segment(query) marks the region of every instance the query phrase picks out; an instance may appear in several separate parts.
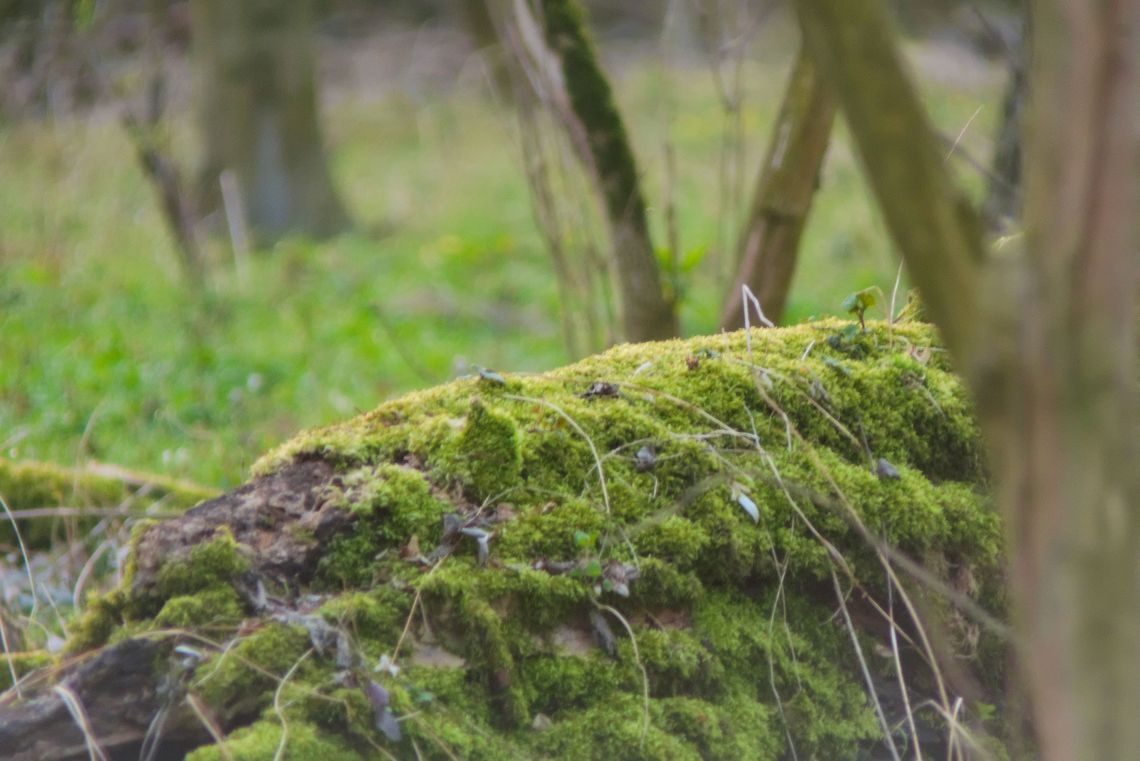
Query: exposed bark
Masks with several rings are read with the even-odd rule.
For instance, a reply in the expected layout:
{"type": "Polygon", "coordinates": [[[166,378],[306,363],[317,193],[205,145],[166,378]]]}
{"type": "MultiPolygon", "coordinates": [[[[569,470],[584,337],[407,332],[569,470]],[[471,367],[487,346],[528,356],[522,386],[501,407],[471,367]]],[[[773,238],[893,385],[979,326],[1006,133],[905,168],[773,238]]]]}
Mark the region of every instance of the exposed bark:
{"type": "Polygon", "coordinates": [[[587,31],[581,7],[575,0],[532,0],[547,43],[560,62],[565,87],[577,126],[585,134],[590,166],[609,223],[613,263],[621,299],[624,338],[634,342],[674,337],[680,332],[673,300],[665,292],[649,230],[646,208],[634,155],[608,80],[601,68],[587,31]]]}
{"type": "Polygon", "coordinates": [[[952,188],[913,87],[909,85],[882,9],[869,0],[800,1],[796,6],[811,50],[833,80],[890,230],[973,389],[993,459],[1010,538],[1011,576],[1023,678],[1044,759],[1132,759],[1140,745],[1140,610],[1140,520],[1136,471],[1136,342],[1138,107],[1137,27],[1140,3],[1123,0],[1096,6],[1063,0],[1043,0],[1034,5],[1030,119],[1027,129],[1026,248],[983,262],[975,221],[952,188]]]}
{"type": "Polygon", "coordinates": [[[800,236],[810,210],[834,121],[836,104],[827,82],[821,77],[806,50],[801,48],[794,66],[761,170],[749,218],[738,243],[738,274],[731,290],[726,297],[721,323],[722,329],[733,330],[744,326],[742,306],[742,285],[747,284],[758,299],[769,319],[778,323],[785,306],[796,265],[800,236]]]}
{"type": "Polygon", "coordinates": [[[190,749],[210,738],[205,727],[182,705],[174,685],[164,682],[160,666],[170,655],[174,645],[173,637],[150,639],[128,639],[88,659],[64,668],[64,676],[56,685],[42,684],[31,698],[15,706],[0,705],[0,746],[7,761],[65,761],[93,758],[119,759],[140,758],[145,739],[153,733],[158,758],[180,758],[190,749]],[[87,727],[85,731],[74,711],[77,706],[87,727]],[[167,714],[159,727],[155,720],[166,708],[167,714]],[[68,698],[74,703],[69,711],[68,698]]]}
{"type": "Polygon", "coordinates": [[[338,232],[347,225],[347,216],[328,171],[319,124],[316,97],[312,0],[247,0],[239,3],[222,0],[192,0],[194,58],[197,78],[197,94],[204,155],[198,181],[199,212],[206,214],[223,209],[218,177],[229,168],[236,173],[250,224],[262,242],[270,242],[291,231],[320,236],[338,232]]]}
{"type": "MultiPolygon", "coordinates": [[[[93,741],[112,759],[138,758],[145,741],[158,744],[158,758],[180,757],[187,750],[209,740],[208,729],[190,708],[184,679],[189,670],[178,667],[174,647],[180,642],[197,648],[197,641],[172,635],[128,639],[103,650],[90,659],[65,663],[53,679],[24,686],[25,700],[8,707],[0,704],[0,747],[11,761],[88,758],[88,745],[58,686],[66,688],[83,709],[93,741]]],[[[293,588],[307,580],[328,539],[352,526],[353,517],[345,510],[331,504],[325,487],[337,483],[332,466],[320,461],[305,461],[250,483],[192,509],[183,516],[145,534],[136,548],[130,593],[143,606],[153,593],[159,568],[173,561],[184,560],[195,547],[212,538],[219,527],[226,527],[245,550],[250,572],[238,583],[252,600],[257,594],[257,583],[293,588]]],[[[236,705],[211,706],[211,717],[224,730],[245,718],[236,705]]]]}

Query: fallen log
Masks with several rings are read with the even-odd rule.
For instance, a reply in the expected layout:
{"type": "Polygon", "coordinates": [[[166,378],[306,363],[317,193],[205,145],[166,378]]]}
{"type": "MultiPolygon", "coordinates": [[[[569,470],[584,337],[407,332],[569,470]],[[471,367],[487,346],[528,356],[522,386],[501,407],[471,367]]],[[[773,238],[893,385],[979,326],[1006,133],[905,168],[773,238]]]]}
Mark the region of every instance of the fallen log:
{"type": "Polygon", "coordinates": [[[985,728],[998,729],[1006,649],[1002,634],[1001,532],[987,495],[985,466],[968,400],[929,326],[827,323],[621,347],[554,372],[529,376],[488,371],[396,400],[345,423],[303,433],[257,463],[253,480],[172,520],[138,526],[124,585],[92,603],[72,630],[67,659],[36,672],[0,699],[0,745],[12,759],[129,758],[365,758],[888,758],[918,744],[931,752],[986,743],[985,728]]]}

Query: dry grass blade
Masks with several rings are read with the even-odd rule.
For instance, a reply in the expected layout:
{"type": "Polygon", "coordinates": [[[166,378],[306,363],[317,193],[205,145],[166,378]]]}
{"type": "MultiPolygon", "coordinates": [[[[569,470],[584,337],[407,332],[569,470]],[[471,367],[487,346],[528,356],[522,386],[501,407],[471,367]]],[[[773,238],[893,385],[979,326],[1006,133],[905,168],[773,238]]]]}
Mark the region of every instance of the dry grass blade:
{"type": "Polygon", "coordinates": [[[108,761],[108,758],[95,736],[88,717],[79,697],[71,688],[64,684],[60,684],[53,687],[53,693],[59,696],[75,723],[79,728],[83,735],[88,754],[91,761],[108,761]]]}
{"type": "Polygon", "coordinates": [[[595,601],[598,608],[612,615],[622,624],[630,639],[634,659],[642,675],[643,701],[643,720],[640,741],[643,749],[647,737],[650,724],[650,714],[649,709],[650,703],[649,680],[648,674],[640,655],[635,634],[628,620],[615,608],[609,605],[599,603],[595,601]]]}
{"type": "Polygon", "coordinates": [[[883,734],[884,741],[894,761],[901,761],[900,757],[882,706],[877,696],[874,684],[846,604],[846,597],[841,588],[838,577],[832,567],[831,574],[833,585],[850,639],[864,679],[876,716],[879,721],[883,734]]]}
{"type": "Polygon", "coordinates": [[[564,420],[587,442],[596,466],[606,515],[611,513],[609,495],[604,472],[602,460],[592,439],[580,425],[558,405],[546,400],[530,397],[511,395],[505,395],[504,398],[526,403],[539,405],[552,410],[564,420]]]}
{"type": "Polygon", "coordinates": [[[233,755],[228,746],[227,739],[223,730],[210,710],[198,696],[192,693],[187,693],[184,700],[210,735],[219,754],[224,761],[233,761],[233,755]]]}
{"type": "Polygon", "coordinates": [[[274,694],[273,709],[281,724],[281,735],[272,761],[279,761],[283,759],[286,748],[288,735],[288,723],[283,710],[281,699],[284,688],[292,676],[308,657],[313,653],[311,648],[295,661],[279,682],[274,694]]]}
{"type": "Polygon", "coordinates": [[[888,598],[888,612],[892,617],[889,628],[891,651],[897,679],[905,710],[905,715],[912,738],[915,755],[915,761],[922,761],[921,746],[903,670],[899,650],[897,632],[899,627],[894,620],[893,595],[893,583],[888,576],[887,584],[888,598]]]}

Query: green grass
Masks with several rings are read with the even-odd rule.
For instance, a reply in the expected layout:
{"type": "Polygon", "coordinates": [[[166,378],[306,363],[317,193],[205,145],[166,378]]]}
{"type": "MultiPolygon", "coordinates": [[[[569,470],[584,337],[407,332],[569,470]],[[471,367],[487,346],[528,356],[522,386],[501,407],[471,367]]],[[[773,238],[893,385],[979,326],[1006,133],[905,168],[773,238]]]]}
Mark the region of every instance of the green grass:
{"type": "MultiPolygon", "coordinates": [[[[556,285],[532,217],[510,116],[476,92],[457,91],[421,102],[394,95],[380,101],[340,97],[326,112],[326,127],[337,179],[363,231],[318,245],[293,239],[255,257],[246,283],[238,282],[226,248],[219,246],[208,289],[196,292],[180,275],[176,255],[121,130],[111,117],[0,127],[0,455],[73,463],[90,457],[227,487],[242,480],[255,457],[299,428],[338,420],[406,390],[450,377],[467,363],[511,371],[546,369],[564,362],[556,285]]],[[[678,156],[677,201],[682,249],[697,252],[725,242],[735,225],[719,216],[718,156],[725,126],[708,71],[697,67],[666,74],[650,62],[629,66],[615,82],[645,178],[658,245],[662,245],[663,103],[674,113],[668,128],[678,156]]],[[[787,318],[836,313],[846,293],[875,284],[889,292],[897,265],[843,133],[830,151],[787,318]]],[[[955,136],[980,105],[985,105],[962,144],[984,158],[996,115],[997,77],[966,88],[927,87],[932,113],[941,130],[955,136]]],[[[756,62],[745,67],[746,200],[777,104],[785,65],[756,62]]],[[[715,331],[720,296],[711,256],[690,272],[682,314],[686,333],[715,331]]],[[[982,181],[972,174],[965,179],[976,190],[982,181]]]]}

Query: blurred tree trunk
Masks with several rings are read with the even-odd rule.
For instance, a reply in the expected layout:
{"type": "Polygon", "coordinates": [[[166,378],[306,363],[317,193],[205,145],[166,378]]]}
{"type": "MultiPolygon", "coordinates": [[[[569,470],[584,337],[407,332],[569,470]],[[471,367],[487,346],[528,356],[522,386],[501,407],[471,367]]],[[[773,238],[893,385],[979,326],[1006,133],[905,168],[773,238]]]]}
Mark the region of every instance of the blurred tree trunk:
{"type": "Polygon", "coordinates": [[[514,87],[507,57],[496,27],[496,20],[491,4],[498,0],[465,0],[461,4],[466,28],[486,68],[489,82],[497,98],[510,102],[514,100],[514,87]]]}
{"type": "Polygon", "coordinates": [[[738,242],[738,275],[727,296],[720,326],[728,331],[743,327],[742,285],[748,285],[771,321],[780,322],[796,266],[800,236],[810,210],[834,121],[836,104],[827,84],[819,74],[805,49],[800,48],[762,166],[749,217],[738,242]]]}
{"type": "Polygon", "coordinates": [[[1007,221],[1017,219],[1020,213],[1021,197],[1022,155],[1021,146],[1023,113],[1026,97],[1027,63],[1025,53],[1027,46],[1024,37],[1028,30],[1023,28],[1022,36],[1010,54],[1012,58],[1009,63],[1009,78],[1003,98],[1002,116],[997,135],[983,211],[992,228],[1001,230],[1007,221]]]}
{"type": "Polygon", "coordinates": [[[634,155],[608,80],[601,68],[587,31],[582,9],[577,0],[531,0],[547,44],[558,60],[573,117],[579,123],[570,127],[584,134],[590,168],[609,223],[613,262],[621,301],[624,339],[636,342],[678,336],[679,326],[672,297],[666,294],[649,231],[646,208],[634,155]]]}
{"type": "Polygon", "coordinates": [[[1029,119],[1027,124],[1024,247],[986,257],[973,213],[951,184],[918,97],[905,72],[884,12],[875,0],[797,0],[797,10],[811,53],[834,85],[890,231],[976,397],[980,422],[989,444],[1009,538],[1010,572],[1022,679],[1042,757],[1048,761],[1133,761],[1140,746],[1140,493],[1137,467],[1136,353],[1138,168],[1140,160],[1139,0],[1087,3],[1082,0],[1038,0],[1033,5],[1029,119]]]}
{"type": "Polygon", "coordinates": [[[227,168],[236,174],[247,220],[263,244],[294,231],[320,237],[343,230],[348,218],[328,171],[318,119],[311,0],[192,0],[192,39],[203,155],[197,193],[200,213],[209,214],[223,208],[219,177],[227,168]]]}

